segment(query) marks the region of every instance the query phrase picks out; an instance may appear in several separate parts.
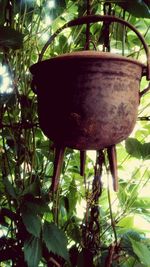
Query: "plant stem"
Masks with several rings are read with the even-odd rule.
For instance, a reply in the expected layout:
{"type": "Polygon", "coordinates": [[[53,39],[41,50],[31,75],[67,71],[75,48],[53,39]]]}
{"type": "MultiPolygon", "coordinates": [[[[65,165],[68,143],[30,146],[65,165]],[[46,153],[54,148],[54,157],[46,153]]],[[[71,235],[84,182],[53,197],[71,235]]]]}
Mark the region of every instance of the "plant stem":
{"type": "Polygon", "coordinates": [[[109,174],[107,169],[107,176],[108,186],[107,191],[108,197],[109,209],[110,213],[111,225],[113,230],[115,241],[116,246],[117,244],[117,235],[115,227],[115,223],[113,217],[112,207],[111,203],[111,199],[109,185],[109,174]]]}

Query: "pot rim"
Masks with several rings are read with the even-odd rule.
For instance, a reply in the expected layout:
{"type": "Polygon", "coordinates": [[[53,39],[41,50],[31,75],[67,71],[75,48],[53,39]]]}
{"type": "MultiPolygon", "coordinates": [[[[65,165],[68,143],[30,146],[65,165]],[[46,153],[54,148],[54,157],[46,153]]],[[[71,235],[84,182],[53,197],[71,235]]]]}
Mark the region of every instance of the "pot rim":
{"type": "Polygon", "coordinates": [[[128,57],[117,54],[113,54],[109,52],[104,52],[92,50],[84,50],[80,51],[76,51],[59,55],[42,61],[34,64],[31,66],[30,67],[30,72],[34,75],[37,70],[37,68],[47,62],[53,62],[59,61],[66,60],[89,59],[100,59],[113,60],[123,61],[135,64],[141,66],[143,69],[143,76],[146,75],[145,72],[146,68],[146,64],[143,63],[135,59],[129,58],[128,57]]]}

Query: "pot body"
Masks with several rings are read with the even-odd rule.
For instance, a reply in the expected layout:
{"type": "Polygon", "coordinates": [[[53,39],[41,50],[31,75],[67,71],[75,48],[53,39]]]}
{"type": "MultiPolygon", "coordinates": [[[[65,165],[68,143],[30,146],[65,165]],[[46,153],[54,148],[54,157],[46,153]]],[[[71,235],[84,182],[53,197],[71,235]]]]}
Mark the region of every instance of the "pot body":
{"type": "Polygon", "coordinates": [[[81,150],[94,149],[96,150],[105,148],[115,144],[127,138],[132,131],[136,121],[139,102],[139,88],[142,75],[142,66],[138,61],[130,60],[124,57],[114,56],[109,53],[91,52],[93,51],[83,52],[74,53],[60,56],[33,65],[30,69],[33,75],[34,82],[37,88],[38,106],[38,110],[40,126],[44,133],[48,137],[56,143],[65,146],[81,150]]]}

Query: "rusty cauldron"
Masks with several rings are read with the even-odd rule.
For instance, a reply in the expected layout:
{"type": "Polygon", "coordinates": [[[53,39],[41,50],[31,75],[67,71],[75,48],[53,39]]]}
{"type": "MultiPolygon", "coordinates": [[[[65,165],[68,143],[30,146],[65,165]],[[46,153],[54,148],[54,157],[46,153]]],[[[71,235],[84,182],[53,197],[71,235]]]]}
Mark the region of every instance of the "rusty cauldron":
{"type": "Polygon", "coordinates": [[[130,24],[122,19],[107,15],[105,16],[92,15],[73,20],[66,24],[53,35],[51,37],[43,49],[40,56],[39,62],[31,66],[30,70],[33,75],[34,90],[36,90],[38,101],[38,113],[40,126],[44,133],[48,137],[56,143],[63,147],[68,147],[81,150],[85,150],[92,149],[97,150],[109,147],[127,138],[132,131],[135,125],[140,97],[140,83],[142,76],[147,76],[148,81],[150,78],[150,60],[149,50],[143,38],[137,30],[130,24]],[[122,56],[115,55],[107,52],[89,51],[71,52],[73,53],[65,54],[43,61],[41,61],[43,55],[48,46],[62,29],[68,27],[101,21],[105,21],[114,22],[119,22],[133,30],[137,34],[143,45],[147,56],[147,66],[138,61],[122,56]]]}

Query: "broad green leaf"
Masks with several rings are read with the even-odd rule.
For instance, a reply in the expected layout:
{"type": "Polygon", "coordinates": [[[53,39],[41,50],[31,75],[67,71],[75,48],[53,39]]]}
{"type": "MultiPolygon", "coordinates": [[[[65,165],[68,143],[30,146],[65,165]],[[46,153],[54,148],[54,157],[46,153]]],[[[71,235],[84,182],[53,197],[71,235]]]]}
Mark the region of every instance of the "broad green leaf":
{"type": "Polygon", "coordinates": [[[6,190],[9,195],[10,196],[15,199],[17,198],[17,196],[13,186],[7,177],[6,176],[3,180],[6,190]]]}
{"type": "Polygon", "coordinates": [[[29,185],[25,187],[25,189],[21,195],[22,195],[22,196],[27,194],[31,194],[35,196],[40,194],[40,182],[38,178],[35,178],[34,182],[29,185]]]}
{"type": "Polygon", "coordinates": [[[69,201],[69,213],[73,213],[71,212],[75,211],[75,209],[77,201],[77,189],[75,181],[75,179],[71,179],[73,180],[71,182],[68,190],[69,192],[67,196],[69,201]]]}
{"type": "Polygon", "coordinates": [[[134,257],[130,256],[131,257],[127,257],[126,261],[124,258],[122,261],[121,263],[120,261],[120,267],[145,267],[145,265],[143,265],[136,260],[135,259],[134,257]]]}
{"type": "Polygon", "coordinates": [[[138,242],[140,242],[141,238],[140,234],[136,232],[133,230],[129,230],[125,232],[121,237],[120,246],[121,246],[123,250],[127,251],[127,253],[137,259],[138,259],[135,253],[134,253],[130,239],[131,238],[138,242]]]}
{"type": "Polygon", "coordinates": [[[25,241],[24,246],[24,253],[25,261],[27,262],[28,266],[29,267],[37,267],[41,258],[42,254],[42,243],[40,239],[36,237],[31,236],[30,238],[25,241]]]}
{"type": "Polygon", "coordinates": [[[67,239],[63,231],[57,227],[54,223],[51,223],[45,222],[43,228],[43,240],[47,247],[49,251],[50,253],[50,251],[60,256],[66,260],[69,261],[69,255],[67,249],[67,239]]]}
{"type": "Polygon", "coordinates": [[[143,160],[145,160],[150,159],[150,143],[144,143],[142,146],[142,150],[141,151],[143,160]]]}
{"type": "Polygon", "coordinates": [[[66,1],[64,0],[56,0],[56,4],[59,6],[63,7],[64,9],[66,6],[66,1]]]}
{"type": "Polygon", "coordinates": [[[31,201],[26,201],[26,205],[29,210],[30,210],[35,214],[44,214],[45,212],[49,212],[50,210],[47,204],[41,199],[34,199],[31,201]]]}
{"type": "Polygon", "coordinates": [[[117,226],[126,228],[131,229],[134,227],[134,215],[130,215],[132,216],[125,217],[121,219],[117,225],[117,226]]]}
{"type": "Polygon", "coordinates": [[[140,234],[133,230],[129,230],[127,231],[123,234],[121,238],[121,242],[123,242],[123,243],[126,247],[131,245],[131,243],[130,238],[134,239],[136,241],[140,241],[141,239],[141,238],[140,234]]]}
{"type": "Polygon", "coordinates": [[[120,205],[124,207],[125,204],[128,198],[128,194],[126,190],[127,184],[122,182],[122,180],[119,185],[118,197],[120,204],[120,205]]]}
{"type": "Polygon", "coordinates": [[[28,232],[32,234],[32,235],[36,237],[40,237],[41,229],[41,221],[40,217],[36,214],[34,210],[30,209],[25,203],[21,206],[21,209],[20,207],[23,222],[28,232]]]}
{"type": "Polygon", "coordinates": [[[19,32],[9,27],[0,26],[0,47],[8,48],[17,49],[21,48],[23,43],[23,37],[22,33],[19,32]]]}
{"type": "Polygon", "coordinates": [[[141,158],[141,150],[142,144],[136,139],[132,138],[128,138],[125,143],[126,150],[130,155],[139,159],[141,158]]]}
{"type": "Polygon", "coordinates": [[[134,252],[138,257],[141,263],[147,266],[148,267],[150,267],[150,251],[146,245],[141,242],[138,242],[131,238],[130,237],[131,244],[132,242],[132,247],[134,252]]]}
{"type": "Polygon", "coordinates": [[[133,207],[139,208],[142,209],[149,209],[150,207],[150,198],[149,197],[145,198],[139,198],[141,197],[137,198],[137,200],[133,203],[133,207]]]}
{"type": "Polygon", "coordinates": [[[66,36],[62,35],[59,37],[59,47],[61,47],[61,53],[65,53],[67,50],[68,44],[68,40],[66,36]]]}

